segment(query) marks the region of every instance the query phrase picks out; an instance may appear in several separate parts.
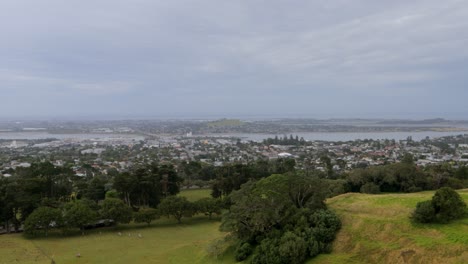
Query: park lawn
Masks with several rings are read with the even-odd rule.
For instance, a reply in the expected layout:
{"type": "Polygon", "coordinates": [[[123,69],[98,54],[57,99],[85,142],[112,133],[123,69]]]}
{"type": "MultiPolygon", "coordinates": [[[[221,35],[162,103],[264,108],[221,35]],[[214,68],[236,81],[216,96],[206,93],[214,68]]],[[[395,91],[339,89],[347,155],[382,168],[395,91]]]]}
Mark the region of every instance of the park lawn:
{"type": "MultiPolygon", "coordinates": [[[[218,231],[219,221],[209,221],[204,215],[191,218],[183,219],[183,224],[178,224],[172,219],[160,219],[150,226],[132,224],[109,228],[97,229],[90,231],[85,235],[77,235],[69,237],[64,237],[57,235],[46,238],[25,239],[22,234],[6,235],[0,237],[0,263],[39,263],[50,264],[52,257],[57,264],[66,263],[96,264],[105,263],[125,264],[130,263],[218,263],[224,259],[221,255],[218,260],[208,254],[212,241],[221,238],[225,235],[218,231]],[[82,257],[77,257],[78,252],[82,257]],[[117,232],[122,233],[120,237],[117,232]]],[[[231,260],[233,258],[224,256],[231,260]]]]}
{"type": "MultiPolygon", "coordinates": [[[[97,229],[88,231],[85,236],[79,235],[64,237],[58,233],[47,238],[26,239],[22,234],[16,234],[0,236],[0,264],[7,263],[39,263],[50,264],[52,257],[57,264],[64,263],[123,263],[234,263],[232,256],[219,254],[219,250],[215,250],[215,241],[220,240],[226,235],[218,231],[219,225],[219,219],[210,221],[207,217],[202,215],[191,218],[182,218],[182,224],[177,224],[175,220],[164,217],[148,226],[141,224],[121,225],[117,227],[97,229]],[[77,257],[78,252],[82,257],[77,257]],[[118,235],[119,231],[122,235],[118,235]],[[141,238],[137,234],[141,234],[141,238]]],[[[205,197],[210,197],[210,189],[195,189],[193,190],[183,190],[179,195],[186,197],[192,202],[205,197]]]]}
{"type": "Polygon", "coordinates": [[[181,196],[186,197],[189,201],[194,202],[198,200],[203,198],[207,198],[211,197],[211,189],[184,189],[178,194],[181,196]]]}
{"type": "MultiPolygon", "coordinates": [[[[468,219],[457,220],[448,224],[413,224],[408,218],[418,202],[431,199],[435,191],[406,194],[385,194],[375,195],[351,193],[345,194],[332,198],[327,201],[328,206],[338,214],[342,220],[343,226],[334,242],[332,254],[323,254],[308,262],[309,264],[316,263],[468,263],[468,219]]],[[[468,189],[458,191],[468,204],[468,189]]]]}

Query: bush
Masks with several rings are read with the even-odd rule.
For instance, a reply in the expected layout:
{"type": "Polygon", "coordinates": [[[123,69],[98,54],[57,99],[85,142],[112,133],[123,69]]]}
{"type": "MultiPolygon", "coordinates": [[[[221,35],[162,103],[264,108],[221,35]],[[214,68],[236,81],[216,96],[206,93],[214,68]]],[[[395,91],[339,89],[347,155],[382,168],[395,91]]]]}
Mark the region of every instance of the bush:
{"type": "Polygon", "coordinates": [[[252,264],[281,264],[283,263],[280,256],[279,255],[278,249],[279,247],[279,243],[278,239],[264,239],[260,244],[257,251],[254,255],[252,259],[252,264]]]}
{"type": "Polygon", "coordinates": [[[249,256],[252,254],[253,249],[251,245],[249,243],[245,242],[246,243],[240,243],[235,252],[235,260],[239,262],[244,260],[249,256]]]}
{"type": "Polygon", "coordinates": [[[435,217],[438,222],[446,222],[463,217],[466,212],[466,205],[459,194],[451,188],[447,187],[443,187],[436,192],[432,199],[432,205],[435,211],[435,217]]]}
{"type": "Polygon", "coordinates": [[[466,213],[467,207],[461,197],[457,192],[452,189],[448,187],[443,187],[436,192],[431,201],[427,201],[419,202],[415,210],[412,215],[413,220],[421,223],[438,222],[445,223],[455,219],[462,218],[466,213]]]}
{"type": "Polygon", "coordinates": [[[429,199],[428,201],[418,202],[418,203],[415,210],[412,215],[412,219],[417,222],[422,223],[428,223],[433,221],[435,217],[435,211],[431,201],[429,199]]]}
{"type": "Polygon", "coordinates": [[[282,263],[299,264],[304,262],[307,256],[307,251],[308,247],[307,244],[302,237],[300,237],[295,234],[291,232],[287,232],[280,238],[280,244],[278,250],[280,255],[282,259],[282,263]]]}
{"type": "Polygon", "coordinates": [[[320,242],[328,243],[332,242],[335,238],[337,232],[341,227],[341,222],[338,216],[331,211],[327,210],[319,210],[311,215],[310,222],[313,228],[312,229],[314,237],[320,242]]]}

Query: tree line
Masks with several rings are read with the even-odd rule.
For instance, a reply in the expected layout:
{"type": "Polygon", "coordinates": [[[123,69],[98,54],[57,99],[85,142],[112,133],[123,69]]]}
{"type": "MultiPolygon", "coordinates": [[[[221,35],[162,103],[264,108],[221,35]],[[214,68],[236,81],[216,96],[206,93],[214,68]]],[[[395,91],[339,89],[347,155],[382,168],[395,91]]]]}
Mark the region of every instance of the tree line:
{"type": "Polygon", "coordinates": [[[175,219],[180,224],[183,217],[191,217],[196,214],[201,213],[206,215],[211,219],[213,214],[220,214],[222,209],[225,204],[221,199],[207,198],[203,198],[197,201],[193,202],[188,201],[185,197],[175,196],[171,195],[161,200],[156,208],[144,207],[134,210],[121,199],[108,197],[99,203],[87,199],[73,200],[66,203],[50,203],[44,202],[30,214],[26,218],[24,222],[24,230],[26,234],[35,235],[44,234],[46,237],[51,229],[59,229],[66,234],[73,230],[80,230],[83,234],[86,229],[108,226],[119,224],[127,224],[131,222],[151,224],[151,222],[163,216],[175,219]]]}

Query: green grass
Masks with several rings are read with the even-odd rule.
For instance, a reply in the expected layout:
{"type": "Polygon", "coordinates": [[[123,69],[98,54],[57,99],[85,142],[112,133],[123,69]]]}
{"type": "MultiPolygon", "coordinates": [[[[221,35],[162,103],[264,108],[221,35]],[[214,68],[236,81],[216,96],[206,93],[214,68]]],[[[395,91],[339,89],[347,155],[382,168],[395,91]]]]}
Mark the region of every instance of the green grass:
{"type": "Polygon", "coordinates": [[[210,197],[211,197],[211,189],[191,189],[187,190],[183,190],[178,194],[181,196],[182,196],[186,197],[189,201],[193,202],[203,198],[210,197]]]}
{"type": "Polygon", "coordinates": [[[144,225],[127,225],[116,228],[98,229],[90,231],[85,236],[79,235],[68,237],[57,235],[47,238],[25,239],[22,234],[6,235],[0,237],[0,263],[51,263],[50,257],[54,259],[57,264],[64,263],[113,263],[117,264],[140,263],[221,263],[223,256],[218,259],[209,255],[209,249],[212,241],[223,237],[225,235],[218,231],[219,221],[210,221],[204,216],[184,219],[182,224],[176,224],[174,220],[162,219],[148,227],[144,225]],[[75,257],[77,253],[81,254],[80,258],[75,257]],[[122,236],[118,236],[118,232],[122,232],[122,236]],[[142,238],[138,238],[138,234],[142,234],[142,238]]]}
{"type": "MultiPolygon", "coordinates": [[[[101,229],[90,230],[84,236],[80,235],[65,237],[59,233],[53,234],[47,238],[41,238],[27,239],[21,234],[4,235],[0,236],[0,264],[19,263],[39,263],[50,264],[53,257],[57,264],[66,263],[113,263],[117,264],[138,263],[228,263],[234,262],[232,256],[223,254],[217,258],[211,254],[215,245],[215,241],[222,238],[226,235],[218,231],[219,219],[210,221],[206,216],[198,216],[191,218],[182,218],[182,224],[177,224],[175,220],[164,218],[156,221],[148,227],[144,224],[139,225],[133,224],[101,229]],[[80,258],[75,257],[77,253],[81,254],[80,258]],[[122,232],[122,236],[118,236],[118,232],[122,232]],[[142,238],[138,238],[138,234],[142,234],[142,238]]],[[[205,189],[183,190],[179,195],[184,196],[193,201],[206,197],[210,197],[210,190],[205,189]]]]}
{"type": "MultiPolygon", "coordinates": [[[[338,234],[333,247],[333,253],[328,255],[321,255],[307,263],[315,263],[468,263],[468,218],[455,221],[448,224],[415,224],[410,221],[409,217],[418,202],[431,199],[434,191],[409,194],[386,194],[374,195],[350,193],[329,199],[326,204],[342,218],[343,227],[338,234]]],[[[467,203],[468,201],[468,189],[458,191],[467,203]]]]}

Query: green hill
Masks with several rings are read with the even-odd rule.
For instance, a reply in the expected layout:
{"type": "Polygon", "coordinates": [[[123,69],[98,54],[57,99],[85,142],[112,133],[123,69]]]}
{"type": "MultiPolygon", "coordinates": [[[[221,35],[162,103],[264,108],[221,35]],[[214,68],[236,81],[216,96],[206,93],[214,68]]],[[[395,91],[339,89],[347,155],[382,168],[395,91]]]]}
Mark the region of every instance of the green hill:
{"type": "Polygon", "coordinates": [[[234,119],[223,119],[219,120],[206,123],[208,127],[238,127],[244,125],[244,122],[240,121],[242,120],[234,119]]]}
{"type": "MultiPolygon", "coordinates": [[[[408,218],[418,202],[431,199],[435,192],[422,192],[409,194],[391,194],[373,195],[350,193],[331,198],[327,202],[330,208],[334,209],[342,219],[343,227],[335,240],[332,255],[322,255],[307,263],[451,263],[468,263],[468,218],[452,222],[448,224],[413,224],[408,218]]],[[[458,191],[467,203],[468,201],[468,189],[458,191]]]]}

